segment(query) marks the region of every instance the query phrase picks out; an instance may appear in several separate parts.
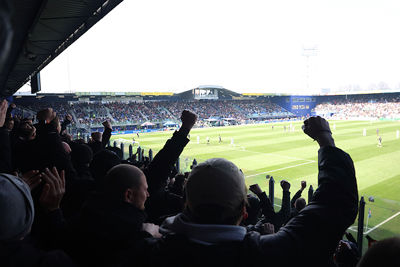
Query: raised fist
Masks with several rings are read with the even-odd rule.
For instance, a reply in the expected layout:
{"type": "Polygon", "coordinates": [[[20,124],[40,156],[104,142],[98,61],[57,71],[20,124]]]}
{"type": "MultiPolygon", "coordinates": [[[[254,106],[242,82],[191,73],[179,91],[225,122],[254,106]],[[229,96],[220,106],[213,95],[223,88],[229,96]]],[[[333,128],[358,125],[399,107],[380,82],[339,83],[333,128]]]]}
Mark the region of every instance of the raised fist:
{"type": "Polygon", "coordinates": [[[332,137],[332,133],[330,129],[329,124],[326,120],[318,116],[316,117],[311,117],[308,119],[304,121],[304,125],[302,127],[303,130],[305,134],[306,134],[319,143],[321,147],[327,145],[329,145],[334,146],[334,142],[332,137]]]}
{"type": "Polygon", "coordinates": [[[112,129],[111,124],[110,122],[106,120],[107,121],[105,121],[101,124],[105,127],[104,128],[112,129]]]}
{"type": "Polygon", "coordinates": [[[302,127],[303,131],[312,138],[316,140],[321,134],[325,134],[327,133],[331,134],[331,129],[330,131],[329,123],[324,119],[319,116],[315,117],[311,117],[308,119],[304,121],[304,125],[302,127]]]}
{"type": "Polygon", "coordinates": [[[189,129],[189,130],[193,127],[197,120],[197,115],[194,113],[188,110],[184,110],[181,115],[182,127],[185,128],[189,129]]]}
{"type": "Polygon", "coordinates": [[[306,181],[301,181],[301,189],[304,190],[305,189],[307,185],[306,181]]]}
{"type": "Polygon", "coordinates": [[[283,191],[289,191],[290,187],[291,186],[289,182],[285,180],[283,180],[280,182],[281,188],[282,186],[283,191]]]}
{"type": "Polygon", "coordinates": [[[257,195],[262,193],[262,191],[258,184],[252,184],[254,185],[250,185],[249,190],[255,194],[257,195]]]}

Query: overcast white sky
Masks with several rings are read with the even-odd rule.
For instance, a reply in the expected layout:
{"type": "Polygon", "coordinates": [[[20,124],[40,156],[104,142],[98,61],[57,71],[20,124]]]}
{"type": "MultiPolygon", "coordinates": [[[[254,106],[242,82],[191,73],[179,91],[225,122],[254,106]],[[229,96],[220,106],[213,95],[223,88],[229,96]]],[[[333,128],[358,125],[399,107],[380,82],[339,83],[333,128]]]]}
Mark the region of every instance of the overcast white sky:
{"type": "Polygon", "coordinates": [[[111,91],[125,92],[130,91],[165,91],[180,92],[202,85],[219,85],[238,92],[263,92],[312,93],[319,92],[321,88],[330,88],[334,90],[357,84],[366,89],[383,81],[393,88],[399,88],[400,80],[400,1],[394,0],[226,0],[125,0],[41,72],[42,92],[111,91]],[[317,55],[309,58],[309,88],[307,92],[307,64],[302,52],[304,48],[317,47],[317,55]]]}

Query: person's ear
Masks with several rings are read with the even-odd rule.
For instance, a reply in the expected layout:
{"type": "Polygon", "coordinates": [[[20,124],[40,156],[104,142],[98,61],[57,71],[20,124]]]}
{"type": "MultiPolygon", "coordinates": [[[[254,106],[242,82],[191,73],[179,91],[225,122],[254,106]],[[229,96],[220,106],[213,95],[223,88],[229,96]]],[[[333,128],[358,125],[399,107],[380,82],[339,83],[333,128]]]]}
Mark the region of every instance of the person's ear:
{"type": "Polygon", "coordinates": [[[130,203],[134,203],[135,193],[131,188],[129,188],[125,190],[124,195],[124,201],[130,203]]]}
{"type": "Polygon", "coordinates": [[[243,220],[242,218],[243,221],[247,219],[249,215],[248,214],[246,207],[246,205],[244,205],[242,209],[242,216],[243,220]]]}

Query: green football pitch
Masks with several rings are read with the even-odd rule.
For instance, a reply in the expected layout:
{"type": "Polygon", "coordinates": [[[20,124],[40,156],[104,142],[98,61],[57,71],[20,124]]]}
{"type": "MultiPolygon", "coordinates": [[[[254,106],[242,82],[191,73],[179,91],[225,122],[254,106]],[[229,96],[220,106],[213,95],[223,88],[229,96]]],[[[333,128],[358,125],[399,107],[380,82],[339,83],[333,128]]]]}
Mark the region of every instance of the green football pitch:
{"type": "MultiPolygon", "coordinates": [[[[290,122],[282,123],[249,125],[194,129],[190,134],[191,140],[184,150],[180,159],[181,169],[188,170],[194,158],[199,162],[215,157],[222,157],[230,160],[244,171],[247,185],[258,183],[268,194],[267,174],[273,176],[276,182],[275,187],[276,209],[279,209],[280,200],[282,192],[278,182],[284,178],[291,183],[291,196],[300,188],[300,181],[306,180],[307,184],[317,188],[317,155],[318,145],[301,131],[301,122],[293,122],[294,131],[289,131],[290,122]],[[206,141],[207,137],[211,138],[208,145],[206,141]],[[219,134],[223,140],[219,143],[219,134]]],[[[397,139],[396,131],[400,129],[400,122],[386,121],[329,121],[336,145],[351,155],[355,164],[359,195],[365,197],[366,204],[365,213],[365,224],[367,223],[368,211],[371,210],[371,216],[365,229],[365,233],[376,239],[380,239],[393,236],[400,232],[400,139],[397,139]],[[377,147],[377,128],[382,139],[382,147],[377,147]],[[367,199],[372,196],[373,202],[367,199]],[[362,135],[366,128],[366,136],[362,135]]],[[[139,138],[134,134],[112,136],[112,140],[125,143],[125,153],[127,153],[127,145],[132,143],[132,136],[146,152],[151,148],[155,154],[172,134],[172,130],[167,132],[141,133],[139,138]]],[[[349,230],[353,235],[357,235],[357,228],[355,223],[349,230]]],[[[302,195],[307,199],[306,189],[302,195]]],[[[138,144],[134,145],[134,152],[138,144]]]]}

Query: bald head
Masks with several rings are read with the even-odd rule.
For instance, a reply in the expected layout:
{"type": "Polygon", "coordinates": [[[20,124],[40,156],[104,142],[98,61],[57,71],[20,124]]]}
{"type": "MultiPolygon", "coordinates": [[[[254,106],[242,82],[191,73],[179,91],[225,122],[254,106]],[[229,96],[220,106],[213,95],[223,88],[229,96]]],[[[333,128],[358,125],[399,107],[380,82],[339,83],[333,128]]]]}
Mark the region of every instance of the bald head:
{"type": "Polygon", "coordinates": [[[110,197],[122,200],[130,203],[134,205],[140,209],[144,209],[144,203],[148,196],[146,178],[143,172],[138,168],[132,165],[126,164],[120,164],[110,169],[107,174],[105,180],[105,185],[106,191],[110,197]]]}

